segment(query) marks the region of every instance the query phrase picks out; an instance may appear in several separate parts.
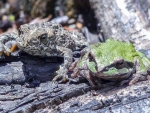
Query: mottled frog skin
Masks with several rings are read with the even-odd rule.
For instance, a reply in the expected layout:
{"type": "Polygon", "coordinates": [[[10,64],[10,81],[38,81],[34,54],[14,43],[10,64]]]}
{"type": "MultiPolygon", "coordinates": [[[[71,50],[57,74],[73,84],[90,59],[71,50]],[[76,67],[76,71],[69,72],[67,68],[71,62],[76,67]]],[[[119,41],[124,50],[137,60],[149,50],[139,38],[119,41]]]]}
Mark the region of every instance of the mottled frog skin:
{"type": "Polygon", "coordinates": [[[11,47],[15,44],[17,45],[20,50],[24,51],[29,54],[34,56],[53,57],[64,57],[64,64],[61,65],[59,70],[57,71],[58,75],[52,80],[56,81],[57,79],[61,79],[61,81],[66,81],[66,79],[68,79],[67,73],[69,67],[72,62],[73,55],[72,51],[83,47],[88,46],[88,42],[87,44],[85,37],[80,33],[74,32],[69,32],[64,29],[60,24],[48,22],[41,22],[43,23],[29,24],[25,24],[21,26],[18,32],[19,33],[13,33],[5,34],[0,37],[0,55],[2,58],[4,54],[8,55],[13,53],[13,50],[12,52],[11,47]]]}
{"type": "Polygon", "coordinates": [[[148,76],[150,69],[150,60],[142,53],[138,51],[136,51],[132,43],[128,42],[125,42],[112,39],[107,39],[105,43],[97,43],[99,44],[92,45],[87,49],[86,49],[81,53],[83,53],[82,57],[78,60],[74,62],[70,68],[71,71],[73,71],[72,77],[74,78],[79,75],[81,75],[85,77],[89,82],[92,86],[99,85],[101,85],[97,78],[109,80],[114,81],[121,81],[120,84],[121,85],[125,83],[129,83],[129,85],[130,85],[142,80],[146,80],[148,76]]]}

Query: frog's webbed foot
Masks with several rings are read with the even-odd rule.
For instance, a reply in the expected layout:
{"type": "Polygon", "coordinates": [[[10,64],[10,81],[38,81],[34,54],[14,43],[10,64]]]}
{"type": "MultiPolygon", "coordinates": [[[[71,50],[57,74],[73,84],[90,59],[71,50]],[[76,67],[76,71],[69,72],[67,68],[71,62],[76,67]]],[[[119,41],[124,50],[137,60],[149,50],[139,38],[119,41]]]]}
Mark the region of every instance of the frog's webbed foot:
{"type": "Polygon", "coordinates": [[[65,68],[64,65],[61,65],[59,68],[58,72],[57,70],[56,73],[57,75],[53,78],[53,82],[58,81],[56,80],[60,80],[59,83],[62,83],[67,81],[68,79],[68,74],[67,76],[68,69],[65,68]]]}
{"type": "Polygon", "coordinates": [[[137,83],[138,81],[142,81],[147,80],[147,70],[145,66],[142,62],[139,62],[139,59],[135,58],[134,64],[135,68],[135,72],[136,71],[131,77],[131,81],[130,79],[129,85],[131,85],[137,83]]]}
{"type": "Polygon", "coordinates": [[[147,80],[147,77],[145,75],[139,74],[133,74],[133,78],[132,79],[129,83],[129,85],[131,85],[137,83],[137,82],[147,80]]]}
{"type": "Polygon", "coordinates": [[[56,73],[57,75],[53,78],[53,82],[58,81],[56,80],[60,80],[59,83],[66,82],[68,79],[68,74],[67,76],[69,66],[70,66],[72,62],[72,58],[73,54],[71,50],[67,48],[63,47],[61,47],[57,46],[57,50],[62,51],[60,52],[64,53],[64,64],[60,65],[58,72],[57,70],[56,73]]]}

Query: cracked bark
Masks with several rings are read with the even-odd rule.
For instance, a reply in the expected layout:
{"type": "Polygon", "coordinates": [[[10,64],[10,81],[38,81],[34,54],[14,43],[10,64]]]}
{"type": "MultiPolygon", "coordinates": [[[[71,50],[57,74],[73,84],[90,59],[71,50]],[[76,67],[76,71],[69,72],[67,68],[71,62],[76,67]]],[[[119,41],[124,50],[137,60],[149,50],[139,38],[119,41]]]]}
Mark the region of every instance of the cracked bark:
{"type": "MultiPolygon", "coordinates": [[[[41,83],[38,87],[32,88],[28,88],[23,85],[16,84],[4,85],[0,85],[0,112],[7,112],[14,113],[19,112],[26,113],[39,112],[41,113],[46,111],[55,113],[60,112],[65,113],[69,112],[74,113],[78,112],[79,113],[94,112],[92,113],[103,112],[123,112],[136,111],[136,113],[141,113],[145,111],[150,111],[149,107],[150,103],[150,85],[149,81],[143,81],[131,86],[117,87],[114,82],[103,84],[103,86],[100,90],[96,90],[89,86],[88,82],[85,82],[77,84],[61,84],[53,83],[49,80],[41,83]]],[[[45,71],[51,73],[52,73],[52,69],[56,66],[49,65],[52,63],[43,60],[46,58],[37,58],[29,56],[30,57],[24,57],[24,63],[18,62],[13,62],[5,64],[5,68],[1,66],[0,69],[2,68],[6,70],[16,68],[13,71],[9,70],[5,74],[5,76],[13,76],[13,73],[17,71],[23,76],[26,77],[23,70],[30,71],[31,75],[37,74],[36,73],[35,69],[44,71],[37,71],[41,75],[39,76],[44,76],[48,78],[52,75],[45,76],[44,70],[45,71]],[[47,67],[51,69],[43,68],[43,63],[47,67]],[[21,65],[25,65],[26,68],[22,68],[21,65]],[[10,67],[8,69],[7,65],[10,67]],[[34,61],[39,61],[37,62],[34,61]]],[[[37,78],[38,80],[38,75],[37,78]]]]}

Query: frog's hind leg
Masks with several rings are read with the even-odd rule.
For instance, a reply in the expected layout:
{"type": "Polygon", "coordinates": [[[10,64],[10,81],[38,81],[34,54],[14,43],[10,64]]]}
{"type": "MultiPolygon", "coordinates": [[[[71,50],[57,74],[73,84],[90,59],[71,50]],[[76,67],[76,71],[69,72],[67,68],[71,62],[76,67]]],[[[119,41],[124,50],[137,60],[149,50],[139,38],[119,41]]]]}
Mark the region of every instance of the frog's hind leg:
{"type": "Polygon", "coordinates": [[[142,81],[147,80],[147,69],[143,63],[144,62],[139,61],[139,59],[137,58],[135,58],[134,63],[135,68],[134,66],[135,70],[135,72],[131,77],[131,81],[130,79],[129,85],[131,85],[137,83],[138,81],[142,81]]]}
{"type": "MultiPolygon", "coordinates": [[[[75,80],[73,80],[74,78],[76,78],[77,76],[82,76],[85,78],[89,81],[90,85],[95,86],[94,83],[92,82],[92,79],[89,71],[88,71],[87,67],[85,65],[82,68],[84,68],[84,69],[80,69],[80,67],[78,67],[78,65],[81,59],[78,59],[72,63],[69,69],[70,71],[73,71],[73,73],[71,74],[71,77],[72,79],[70,79],[71,81],[75,81],[75,80]]],[[[77,81],[76,82],[77,82],[77,81]]]]}
{"type": "Polygon", "coordinates": [[[81,76],[87,79],[91,86],[94,87],[95,85],[92,79],[92,76],[89,70],[82,70],[78,68],[77,68],[73,70],[75,71],[71,74],[71,78],[73,79],[68,79],[74,82],[79,82],[79,79],[78,81],[76,80],[72,80],[78,76],[81,76]]]}
{"type": "Polygon", "coordinates": [[[77,64],[79,63],[80,59],[75,60],[71,65],[70,64],[69,71],[71,71],[75,70],[76,67],[77,69],[77,64]]]}
{"type": "Polygon", "coordinates": [[[80,75],[87,79],[91,86],[94,87],[96,86],[93,81],[93,78],[91,72],[88,70],[80,70],[80,75]]]}

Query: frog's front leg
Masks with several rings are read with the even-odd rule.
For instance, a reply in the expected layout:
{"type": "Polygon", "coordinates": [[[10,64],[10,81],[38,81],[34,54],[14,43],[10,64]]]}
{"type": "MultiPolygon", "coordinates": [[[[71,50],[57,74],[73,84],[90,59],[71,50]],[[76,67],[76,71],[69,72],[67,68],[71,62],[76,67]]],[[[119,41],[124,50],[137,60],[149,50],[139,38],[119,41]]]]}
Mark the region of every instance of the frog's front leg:
{"type": "Polygon", "coordinates": [[[77,76],[81,76],[87,79],[91,86],[93,87],[97,86],[100,87],[101,85],[101,83],[99,79],[97,77],[96,79],[94,75],[93,77],[93,73],[92,73],[87,65],[87,62],[89,62],[89,51],[85,56],[81,58],[79,59],[78,59],[74,62],[72,63],[69,69],[70,71],[74,71],[73,72],[71,75],[71,76],[73,79],[77,77],[77,76]],[[82,62],[82,64],[82,65],[79,64],[82,62]],[[81,62],[81,60],[82,58],[82,60],[81,62]]]}
{"type": "Polygon", "coordinates": [[[73,60],[73,54],[72,50],[64,47],[57,46],[57,48],[56,46],[57,50],[61,51],[61,53],[65,54],[63,55],[64,57],[64,63],[61,65],[60,66],[58,71],[56,71],[57,75],[57,77],[56,75],[53,79],[53,81],[59,80],[57,79],[61,79],[60,82],[66,82],[68,79],[68,75],[67,75],[69,68],[69,67],[71,64],[73,60]]]}
{"type": "Polygon", "coordinates": [[[72,74],[71,75],[71,76],[73,79],[77,77],[79,75],[80,75],[88,80],[88,81],[92,87],[96,86],[93,81],[93,77],[91,73],[88,69],[82,69],[76,68],[72,74]]]}
{"type": "Polygon", "coordinates": [[[132,76],[130,81],[129,84],[130,85],[137,83],[138,81],[142,81],[147,80],[147,68],[143,61],[141,60],[140,62],[140,59],[136,58],[134,60],[135,72],[132,76]]]}

